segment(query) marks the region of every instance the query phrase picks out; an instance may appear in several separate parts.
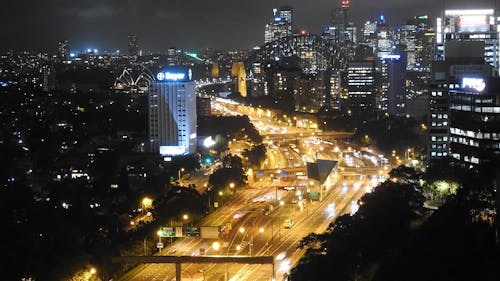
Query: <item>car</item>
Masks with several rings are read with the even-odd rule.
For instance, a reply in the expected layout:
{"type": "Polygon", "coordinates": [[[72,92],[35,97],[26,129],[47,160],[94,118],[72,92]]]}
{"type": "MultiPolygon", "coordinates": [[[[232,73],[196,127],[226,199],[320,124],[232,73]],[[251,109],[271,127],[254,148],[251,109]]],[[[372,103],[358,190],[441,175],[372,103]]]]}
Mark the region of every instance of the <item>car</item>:
{"type": "Polygon", "coordinates": [[[280,261],[284,260],[286,256],[286,252],[282,252],[280,253],[276,256],[276,260],[280,261]]]}
{"type": "Polygon", "coordinates": [[[286,219],[284,223],[284,225],[283,223],[285,229],[290,229],[293,225],[293,221],[290,219],[286,219]]]}

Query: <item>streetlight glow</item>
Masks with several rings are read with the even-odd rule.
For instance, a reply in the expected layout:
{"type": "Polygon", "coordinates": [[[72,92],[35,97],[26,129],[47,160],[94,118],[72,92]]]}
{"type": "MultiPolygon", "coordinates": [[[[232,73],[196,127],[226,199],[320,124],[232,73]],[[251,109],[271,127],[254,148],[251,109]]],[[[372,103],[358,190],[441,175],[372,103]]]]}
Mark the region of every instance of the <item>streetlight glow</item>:
{"type": "Polygon", "coordinates": [[[153,199],[152,201],[152,199],[148,197],[144,197],[141,202],[142,206],[143,209],[146,210],[151,208],[152,206],[153,199]]]}

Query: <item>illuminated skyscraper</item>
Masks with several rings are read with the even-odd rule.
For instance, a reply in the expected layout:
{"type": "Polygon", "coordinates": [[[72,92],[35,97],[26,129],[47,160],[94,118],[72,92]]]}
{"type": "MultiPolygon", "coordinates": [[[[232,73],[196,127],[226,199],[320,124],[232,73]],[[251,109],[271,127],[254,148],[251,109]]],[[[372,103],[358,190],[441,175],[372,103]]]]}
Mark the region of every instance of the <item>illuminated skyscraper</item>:
{"type": "Polygon", "coordinates": [[[445,50],[447,54],[445,61],[437,61],[432,64],[430,87],[428,126],[429,130],[429,160],[433,160],[448,156],[452,156],[468,164],[479,164],[488,155],[487,151],[499,153],[500,134],[499,125],[500,108],[498,104],[499,82],[493,67],[489,64],[484,62],[484,42],[460,41],[450,41],[445,43],[445,50]]]}
{"type": "Polygon", "coordinates": [[[405,105],[406,96],[405,81],[405,58],[400,54],[391,54],[381,58],[382,80],[382,96],[380,100],[381,109],[388,112],[392,116],[397,116],[402,115],[405,105]]]}
{"type": "Polygon", "coordinates": [[[376,21],[372,22],[368,21],[364,24],[363,33],[363,43],[371,47],[373,52],[375,53],[377,49],[377,27],[378,23],[376,21]]]}
{"type": "Polygon", "coordinates": [[[347,14],[350,4],[350,0],[341,0],[341,5],[343,12],[343,17],[344,17],[343,21],[344,26],[347,26],[347,14]]]}
{"type": "Polygon", "coordinates": [[[161,155],[180,155],[194,153],[196,152],[196,139],[197,135],[196,126],[196,107],[195,84],[192,80],[192,73],[190,69],[168,69],[160,71],[156,75],[156,82],[151,83],[149,89],[149,124],[150,146],[151,151],[159,153],[161,155]]]}
{"type": "Polygon", "coordinates": [[[280,10],[276,9],[273,9],[273,14],[270,23],[266,24],[265,31],[265,43],[271,42],[285,37],[293,35],[292,24],[292,19],[293,11],[291,7],[285,6],[280,8],[280,10]]]}
{"type": "Polygon", "coordinates": [[[56,84],[55,77],[55,70],[53,66],[54,65],[44,65],[42,68],[42,91],[45,92],[49,92],[55,89],[56,84]]]}
{"type": "Polygon", "coordinates": [[[484,60],[493,66],[497,69],[499,68],[499,39],[497,27],[497,21],[495,17],[493,9],[475,9],[467,10],[444,10],[444,16],[437,19],[436,33],[437,52],[436,56],[437,60],[442,60],[446,59],[446,55],[444,47],[444,43],[451,40],[466,41],[480,41],[485,43],[484,48],[484,60]]]}
{"type": "Polygon", "coordinates": [[[406,58],[406,66],[407,70],[413,70],[417,71],[429,69],[430,62],[434,60],[434,50],[433,52],[435,33],[434,27],[431,26],[429,16],[425,15],[421,15],[409,20],[399,28],[398,37],[399,42],[398,43],[404,46],[404,51],[406,58]]]}
{"type": "Polygon", "coordinates": [[[65,40],[58,42],[58,58],[61,60],[65,60],[69,59],[69,44],[68,40],[65,40]]]}
{"type": "Polygon", "coordinates": [[[365,60],[363,61],[355,61],[349,62],[347,70],[347,80],[348,98],[346,104],[348,109],[361,110],[371,110],[375,108],[375,62],[372,60],[365,60]]]}
{"type": "Polygon", "coordinates": [[[181,60],[180,56],[181,52],[182,51],[174,47],[170,47],[167,51],[167,62],[168,66],[176,66],[180,64],[181,60]]]}
{"type": "Polygon", "coordinates": [[[392,51],[394,43],[393,40],[393,34],[389,26],[386,22],[385,16],[381,14],[380,19],[377,28],[377,56],[379,59],[387,55],[390,55],[392,51]]]}
{"type": "Polygon", "coordinates": [[[139,54],[139,49],[137,40],[137,36],[133,35],[129,35],[128,38],[128,47],[129,55],[135,57],[137,57],[139,54]]]}

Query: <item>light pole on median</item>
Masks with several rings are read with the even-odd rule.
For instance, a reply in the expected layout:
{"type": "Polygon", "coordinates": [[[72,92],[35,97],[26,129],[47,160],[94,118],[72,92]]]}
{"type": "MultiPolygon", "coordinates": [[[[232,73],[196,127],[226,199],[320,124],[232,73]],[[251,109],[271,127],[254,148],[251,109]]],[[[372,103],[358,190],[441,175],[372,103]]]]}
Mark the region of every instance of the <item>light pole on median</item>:
{"type": "MultiPolygon", "coordinates": [[[[254,243],[254,238],[256,234],[253,234],[251,237],[251,239],[249,245],[249,256],[252,256],[252,252],[254,243]]],[[[258,231],[259,233],[263,233],[264,232],[264,228],[262,227],[260,227],[258,231]]]]}
{"type": "Polygon", "coordinates": [[[186,170],[184,168],[180,168],[178,171],[178,177],[179,185],[181,185],[181,172],[183,172],[186,170]]]}

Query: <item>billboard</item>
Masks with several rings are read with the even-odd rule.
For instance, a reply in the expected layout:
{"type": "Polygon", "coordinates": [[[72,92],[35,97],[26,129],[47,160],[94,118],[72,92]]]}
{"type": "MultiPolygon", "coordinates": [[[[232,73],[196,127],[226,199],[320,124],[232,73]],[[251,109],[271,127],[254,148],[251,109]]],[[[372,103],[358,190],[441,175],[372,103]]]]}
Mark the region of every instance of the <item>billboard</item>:
{"type": "Polygon", "coordinates": [[[457,18],[455,22],[456,27],[455,25],[457,31],[462,33],[463,32],[486,32],[490,31],[490,25],[489,16],[483,15],[462,15],[457,18]]]}
{"type": "Polygon", "coordinates": [[[156,80],[159,82],[185,82],[192,81],[192,70],[190,69],[165,69],[167,70],[162,70],[157,73],[156,76],[156,80]]]}
{"type": "Polygon", "coordinates": [[[462,89],[470,91],[479,93],[485,90],[486,86],[485,80],[483,78],[469,77],[466,77],[462,78],[462,89]]]}
{"type": "Polygon", "coordinates": [[[165,156],[171,156],[182,155],[188,152],[185,146],[160,146],[159,149],[160,155],[165,156]]]}

